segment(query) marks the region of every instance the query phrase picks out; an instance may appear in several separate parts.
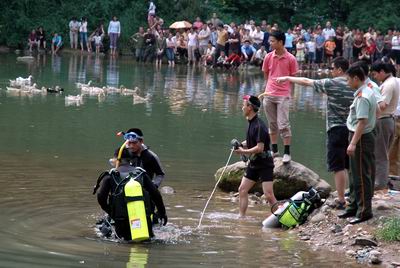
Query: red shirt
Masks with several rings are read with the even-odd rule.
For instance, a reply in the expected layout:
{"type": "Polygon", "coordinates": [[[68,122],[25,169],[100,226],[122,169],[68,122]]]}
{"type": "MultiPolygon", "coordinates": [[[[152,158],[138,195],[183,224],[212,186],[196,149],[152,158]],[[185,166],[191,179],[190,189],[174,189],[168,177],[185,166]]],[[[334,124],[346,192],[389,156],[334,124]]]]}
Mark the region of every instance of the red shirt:
{"type": "Polygon", "coordinates": [[[266,55],[262,67],[262,71],[268,75],[268,79],[265,91],[268,95],[275,96],[290,96],[291,83],[287,81],[282,83],[277,83],[276,80],[278,77],[285,76],[295,76],[298,70],[298,64],[296,58],[292,54],[285,50],[285,53],[281,56],[276,55],[274,50],[266,55]]]}

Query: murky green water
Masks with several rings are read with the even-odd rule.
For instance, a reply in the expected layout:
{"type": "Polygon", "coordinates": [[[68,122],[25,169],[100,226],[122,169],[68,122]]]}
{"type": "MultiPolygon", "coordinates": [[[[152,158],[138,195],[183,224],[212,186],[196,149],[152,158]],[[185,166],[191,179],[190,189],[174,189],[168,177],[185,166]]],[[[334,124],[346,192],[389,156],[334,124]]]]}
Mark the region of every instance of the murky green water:
{"type": "MultiPolygon", "coordinates": [[[[160,71],[149,65],[138,65],[128,58],[113,60],[108,58],[65,54],[60,57],[41,56],[30,64],[17,62],[15,54],[0,55],[0,146],[0,214],[0,267],[263,267],[325,267],[349,265],[349,261],[333,253],[312,251],[304,244],[295,242],[289,232],[261,230],[261,221],[268,213],[267,209],[257,205],[249,209],[250,220],[238,222],[235,218],[238,212],[237,204],[229,202],[226,194],[218,193],[210,205],[201,230],[196,229],[201,210],[215,182],[213,176],[215,170],[224,164],[229,154],[229,143],[232,138],[244,138],[247,123],[241,115],[241,99],[244,94],[262,92],[263,78],[255,69],[240,73],[222,73],[178,66],[174,69],[163,66],[160,71]],[[171,224],[156,231],[159,239],[152,244],[134,245],[117,244],[100,240],[93,229],[95,218],[102,214],[91,191],[98,174],[108,167],[107,160],[122,141],[114,133],[131,127],[143,128],[146,143],[159,154],[167,174],[164,185],[172,186],[176,191],[175,195],[164,196],[171,224]],[[80,94],[74,83],[92,80],[96,85],[125,86],[129,88],[139,87],[144,95],[149,92],[151,99],[147,104],[134,104],[131,96],[109,95],[103,100],[96,97],[85,97],[82,106],[66,106],[63,95],[31,96],[12,96],[4,90],[10,79],[31,74],[39,86],[62,86],[66,91],[64,95],[80,94]]],[[[325,171],[325,142],[324,99],[310,90],[297,88],[294,93],[292,118],[293,132],[293,159],[305,164],[331,182],[330,176],[325,171]]]]}

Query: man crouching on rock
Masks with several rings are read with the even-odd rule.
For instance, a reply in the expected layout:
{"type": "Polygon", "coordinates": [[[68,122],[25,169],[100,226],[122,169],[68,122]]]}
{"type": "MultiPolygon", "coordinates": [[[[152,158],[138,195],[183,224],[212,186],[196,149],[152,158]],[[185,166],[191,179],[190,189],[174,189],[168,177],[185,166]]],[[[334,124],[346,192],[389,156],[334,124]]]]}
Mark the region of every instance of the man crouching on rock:
{"type": "Polygon", "coordinates": [[[273,171],[274,165],[271,151],[270,150],[270,140],[267,127],[263,121],[259,118],[257,114],[261,104],[259,99],[257,97],[246,95],[243,99],[243,104],[242,111],[249,123],[247,131],[246,141],[242,143],[243,147],[239,147],[235,152],[239,154],[243,154],[248,155],[250,160],[239,188],[239,215],[242,219],[244,217],[248,206],[248,193],[258,180],[261,180],[264,196],[271,206],[276,202],[273,190],[273,171]]]}

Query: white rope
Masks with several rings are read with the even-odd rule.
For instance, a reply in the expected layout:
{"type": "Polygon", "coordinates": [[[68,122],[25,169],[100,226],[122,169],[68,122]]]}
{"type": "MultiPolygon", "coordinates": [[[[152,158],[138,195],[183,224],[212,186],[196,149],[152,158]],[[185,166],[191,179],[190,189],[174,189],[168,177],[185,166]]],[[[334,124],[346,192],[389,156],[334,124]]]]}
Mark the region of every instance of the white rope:
{"type": "Polygon", "coordinates": [[[209,198],[206,203],[204,208],[201,214],[201,216],[197,228],[200,228],[203,217],[206,209],[212,197],[215,192],[218,185],[229,163],[233,153],[234,149],[235,148],[232,148],[228,159],[224,168],[218,180],[215,185],[213,190],[209,198]]]}

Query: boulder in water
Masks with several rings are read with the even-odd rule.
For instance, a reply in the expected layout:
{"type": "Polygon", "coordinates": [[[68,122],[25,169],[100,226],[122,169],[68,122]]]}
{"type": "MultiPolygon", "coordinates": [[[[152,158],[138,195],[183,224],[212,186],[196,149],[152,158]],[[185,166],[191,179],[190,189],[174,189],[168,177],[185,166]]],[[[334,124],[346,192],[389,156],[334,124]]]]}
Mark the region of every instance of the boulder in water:
{"type": "Polygon", "coordinates": [[[171,195],[175,193],[175,191],[172,187],[168,186],[164,186],[160,188],[160,191],[162,194],[171,195]]]}
{"type": "Polygon", "coordinates": [[[22,57],[17,57],[17,61],[33,61],[36,59],[32,56],[20,56],[22,57]]]}
{"type": "MultiPolygon", "coordinates": [[[[275,168],[274,169],[274,191],[276,198],[280,200],[289,198],[300,191],[307,191],[311,186],[320,191],[321,197],[326,198],[331,191],[331,186],[324,180],[320,178],[318,174],[301,164],[294,161],[292,161],[288,164],[283,164],[281,157],[274,159],[275,168]]],[[[227,192],[233,191],[237,191],[247,165],[241,161],[228,166],[220,181],[219,186],[220,189],[227,192]]],[[[260,183],[258,183],[253,187],[252,192],[262,192],[262,188],[260,183]]],[[[217,170],[215,177],[218,180],[223,169],[221,168],[217,170]]]]}

